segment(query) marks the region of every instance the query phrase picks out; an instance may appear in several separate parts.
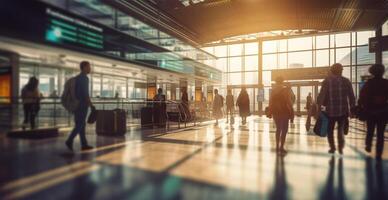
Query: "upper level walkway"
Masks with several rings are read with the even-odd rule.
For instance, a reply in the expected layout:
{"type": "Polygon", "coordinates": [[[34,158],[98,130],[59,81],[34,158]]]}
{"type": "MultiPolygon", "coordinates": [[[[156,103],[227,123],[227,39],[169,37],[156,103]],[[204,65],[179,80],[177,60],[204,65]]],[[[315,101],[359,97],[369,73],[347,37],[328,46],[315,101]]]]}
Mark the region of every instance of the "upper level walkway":
{"type": "MultiPolygon", "coordinates": [[[[216,126],[211,123],[203,123],[196,127],[173,131],[161,134],[157,131],[132,129],[123,137],[96,136],[91,128],[87,135],[90,144],[97,147],[92,150],[80,152],[77,147],[74,154],[69,152],[64,145],[67,133],[53,139],[35,140],[10,139],[1,134],[0,143],[0,199],[20,198],[25,199],[388,199],[388,139],[384,140],[386,147],[382,163],[378,164],[364,152],[365,127],[361,122],[351,121],[350,132],[346,137],[346,145],[343,156],[327,154],[328,144],[326,139],[306,133],[304,126],[305,118],[297,118],[287,137],[288,154],[283,157],[276,156],[274,151],[275,141],[274,129],[272,120],[262,117],[250,117],[246,126],[240,126],[237,120],[233,127],[223,122],[216,126]]],[[[77,138],[74,147],[80,146],[77,138]]]]}

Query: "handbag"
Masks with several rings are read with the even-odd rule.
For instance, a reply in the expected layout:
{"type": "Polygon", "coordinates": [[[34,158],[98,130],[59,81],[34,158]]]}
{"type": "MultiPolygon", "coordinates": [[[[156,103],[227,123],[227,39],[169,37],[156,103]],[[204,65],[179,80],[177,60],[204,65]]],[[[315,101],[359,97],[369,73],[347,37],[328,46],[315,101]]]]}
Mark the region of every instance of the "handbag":
{"type": "Polygon", "coordinates": [[[87,122],[89,124],[93,124],[97,121],[97,117],[98,113],[95,107],[93,105],[91,108],[91,111],[88,117],[87,122]]]}
{"type": "Polygon", "coordinates": [[[315,134],[321,137],[326,137],[328,133],[328,129],[329,121],[328,116],[323,112],[320,113],[313,130],[315,134]]]}

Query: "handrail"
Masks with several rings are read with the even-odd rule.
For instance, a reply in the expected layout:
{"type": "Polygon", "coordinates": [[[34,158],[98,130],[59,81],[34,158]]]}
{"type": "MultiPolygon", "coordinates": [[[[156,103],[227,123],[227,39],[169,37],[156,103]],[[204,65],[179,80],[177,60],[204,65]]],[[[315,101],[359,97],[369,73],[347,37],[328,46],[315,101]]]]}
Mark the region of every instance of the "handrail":
{"type": "MultiPolygon", "coordinates": [[[[178,108],[176,111],[179,119],[176,121],[172,120],[172,113],[168,113],[166,108],[165,115],[168,130],[173,122],[178,123],[178,128],[180,128],[180,124],[185,121],[185,127],[188,121],[190,121],[196,124],[196,117],[189,118],[181,102],[169,100],[163,101],[158,101],[143,99],[134,99],[114,98],[116,99],[108,98],[92,98],[93,105],[100,109],[113,109],[118,108],[126,110],[128,120],[126,124],[139,124],[140,116],[140,109],[143,107],[152,107],[156,104],[162,103],[166,105],[166,107],[170,106],[174,106],[178,108]]],[[[65,110],[62,106],[60,98],[54,98],[48,97],[46,98],[42,98],[40,102],[40,110],[37,116],[37,124],[44,126],[63,126],[67,127],[72,126],[72,118],[70,113],[65,110]]],[[[17,128],[21,126],[23,117],[23,110],[22,108],[23,104],[21,98],[19,97],[16,102],[8,103],[2,103],[1,100],[4,97],[0,97],[0,109],[4,109],[9,112],[4,111],[0,112],[0,127],[9,125],[13,128],[17,128]],[[2,118],[7,119],[12,119],[11,121],[1,120],[2,118]]]]}

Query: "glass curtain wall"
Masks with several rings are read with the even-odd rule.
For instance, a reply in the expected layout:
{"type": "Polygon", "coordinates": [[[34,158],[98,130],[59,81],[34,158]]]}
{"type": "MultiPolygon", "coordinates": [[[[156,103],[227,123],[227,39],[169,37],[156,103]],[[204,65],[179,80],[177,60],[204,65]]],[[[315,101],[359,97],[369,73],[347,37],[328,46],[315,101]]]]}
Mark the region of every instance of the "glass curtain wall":
{"type": "MultiPolygon", "coordinates": [[[[298,37],[286,39],[262,41],[262,83],[265,88],[265,101],[263,107],[268,103],[270,88],[272,83],[271,76],[272,70],[276,69],[299,68],[322,67],[327,67],[335,63],[341,63],[344,67],[343,75],[351,80],[356,95],[358,95],[359,85],[362,81],[363,76],[367,76],[369,66],[375,62],[375,53],[369,53],[368,39],[375,36],[375,31],[363,31],[359,32],[348,32],[310,36],[306,37],[298,37]]],[[[206,64],[214,66],[223,72],[223,86],[231,85],[236,86],[255,84],[259,85],[259,75],[258,56],[259,42],[232,44],[208,47],[202,49],[217,56],[218,60],[208,60],[206,64]]],[[[383,63],[388,64],[388,52],[383,52],[383,63]]],[[[386,22],[383,29],[383,35],[388,35],[388,26],[386,22]],[[386,25],[387,30],[384,29],[386,25]]],[[[302,96],[308,93],[307,89],[306,91],[301,91],[302,96]]],[[[253,92],[249,92],[252,100],[257,93],[253,97],[253,92]]],[[[223,88],[222,93],[226,93],[225,88],[223,88]]],[[[238,95],[238,92],[233,95],[238,95]]]]}
{"type": "MultiPolygon", "coordinates": [[[[232,44],[227,45],[208,47],[202,49],[214,55],[218,58],[215,60],[208,60],[204,61],[206,65],[214,66],[223,72],[223,76],[222,87],[218,88],[225,97],[226,93],[226,86],[232,86],[238,89],[233,89],[233,94],[236,99],[240,91],[240,87],[243,85],[254,85],[258,86],[258,68],[258,42],[252,42],[248,43],[232,44]]],[[[255,108],[255,95],[254,88],[252,88],[247,90],[250,97],[251,107],[252,112],[255,108]]]]}
{"type": "Polygon", "coordinates": [[[322,67],[326,67],[336,63],[341,63],[344,67],[343,75],[352,81],[356,94],[358,94],[358,84],[362,81],[362,77],[368,75],[368,67],[375,62],[375,53],[369,53],[368,40],[370,37],[374,37],[374,31],[364,31],[362,32],[348,32],[344,33],[320,35],[307,37],[302,37],[279,40],[265,41],[263,43],[263,53],[262,57],[263,61],[263,84],[268,92],[269,88],[271,85],[271,70],[276,69],[322,67]]]}

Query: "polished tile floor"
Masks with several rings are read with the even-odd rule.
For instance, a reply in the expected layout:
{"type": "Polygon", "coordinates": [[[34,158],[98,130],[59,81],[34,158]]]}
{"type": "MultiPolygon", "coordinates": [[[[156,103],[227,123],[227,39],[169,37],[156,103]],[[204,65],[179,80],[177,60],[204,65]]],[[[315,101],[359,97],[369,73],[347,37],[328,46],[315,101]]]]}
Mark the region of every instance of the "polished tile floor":
{"type": "Polygon", "coordinates": [[[72,154],[64,146],[66,135],[54,139],[34,140],[8,139],[2,134],[0,138],[0,199],[196,199],[331,199],[388,199],[388,139],[387,137],[383,163],[377,164],[373,158],[373,152],[370,156],[363,151],[365,134],[362,122],[351,121],[350,133],[346,138],[346,145],[343,156],[329,154],[326,139],[307,133],[304,128],[305,118],[297,118],[287,137],[288,154],[283,157],[277,156],[273,149],[275,140],[273,122],[265,117],[251,117],[246,126],[240,126],[237,121],[235,125],[231,126],[223,122],[218,126],[207,124],[162,134],[158,131],[142,131],[133,129],[124,137],[109,137],[95,136],[91,129],[88,134],[88,141],[98,148],[83,152],[78,151],[79,142],[74,143],[77,150],[72,154]]]}

